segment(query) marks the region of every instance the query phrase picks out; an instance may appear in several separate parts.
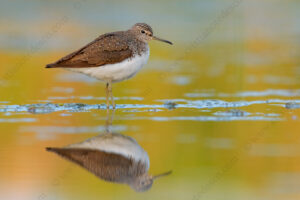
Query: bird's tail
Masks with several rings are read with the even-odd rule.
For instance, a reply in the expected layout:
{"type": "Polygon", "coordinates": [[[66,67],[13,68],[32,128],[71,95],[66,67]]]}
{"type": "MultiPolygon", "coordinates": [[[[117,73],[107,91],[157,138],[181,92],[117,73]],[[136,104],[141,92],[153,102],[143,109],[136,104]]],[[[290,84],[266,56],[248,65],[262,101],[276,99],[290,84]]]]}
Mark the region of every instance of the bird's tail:
{"type": "Polygon", "coordinates": [[[57,152],[59,148],[51,147],[46,147],[46,151],[53,152],[57,152]]]}
{"type": "Polygon", "coordinates": [[[55,64],[51,63],[52,64],[47,64],[45,68],[55,68],[56,67],[55,64]]]}

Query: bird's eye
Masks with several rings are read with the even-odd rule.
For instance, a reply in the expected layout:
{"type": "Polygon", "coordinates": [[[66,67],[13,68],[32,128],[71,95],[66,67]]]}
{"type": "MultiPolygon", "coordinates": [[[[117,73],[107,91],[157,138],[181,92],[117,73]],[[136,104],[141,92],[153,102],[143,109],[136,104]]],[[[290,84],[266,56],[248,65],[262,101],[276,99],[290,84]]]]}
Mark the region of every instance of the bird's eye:
{"type": "Polygon", "coordinates": [[[140,32],[144,34],[146,32],[144,30],[140,30],[142,31],[140,32]]]}

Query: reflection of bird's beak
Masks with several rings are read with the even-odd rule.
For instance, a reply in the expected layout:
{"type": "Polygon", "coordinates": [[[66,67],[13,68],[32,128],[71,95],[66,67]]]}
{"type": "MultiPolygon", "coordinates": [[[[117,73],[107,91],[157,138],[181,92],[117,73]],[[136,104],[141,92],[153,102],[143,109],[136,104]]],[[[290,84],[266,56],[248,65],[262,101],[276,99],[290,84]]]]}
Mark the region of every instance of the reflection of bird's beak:
{"type": "Polygon", "coordinates": [[[172,45],[173,43],[167,40],[162,39],[155,36],[152,36],[153,39],[156,40],[167,43],[172,45]]]}
{"type": "Polygon", "coordinates": [[[161,177],[169,175],[173,172],[172,171],[168,171],[168,172],[163,173],[153,176],[153,178],[154,180],[161,177]]]}

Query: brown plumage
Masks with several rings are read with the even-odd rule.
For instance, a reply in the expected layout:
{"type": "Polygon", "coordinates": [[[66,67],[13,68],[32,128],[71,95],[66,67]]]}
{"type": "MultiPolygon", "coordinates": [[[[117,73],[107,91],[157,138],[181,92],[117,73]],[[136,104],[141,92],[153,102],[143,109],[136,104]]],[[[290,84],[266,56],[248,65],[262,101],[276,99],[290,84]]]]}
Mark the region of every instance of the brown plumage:
{"type": "Polygon", "coordinates": [[[58,67],[73,68],[92,67],[96,67],[108,64],[112,64],[120,62],[132,56],[133,55],[133,51],[128,44],[128,40],[132,36],[126,32],[114,32],[112,33],[104,34],[95,39],[95,40],[76,51],[68,55],[53,63],[46,66],[47,68],[58,67]]]}
{"type": "Polygon", "coordinates": [[[69,160],[83,167],[100,178],[107,181],[121,183],[130,183],[137,177],[142,175],[146,172],[144,164],[140,162],[136,162],[133,160],[117,154],[112,153],[108,153],[103,151],[89,149],[59,148],[47,148],[47,152],[48,151],[54,152],[68,160],[69,160]]]}

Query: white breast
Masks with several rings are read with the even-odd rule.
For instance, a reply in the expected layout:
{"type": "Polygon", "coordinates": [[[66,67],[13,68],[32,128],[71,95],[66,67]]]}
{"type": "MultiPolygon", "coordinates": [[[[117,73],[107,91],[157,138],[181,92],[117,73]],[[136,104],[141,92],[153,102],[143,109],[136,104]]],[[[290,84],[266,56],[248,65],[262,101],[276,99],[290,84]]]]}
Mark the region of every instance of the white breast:
{"type": "Polygon", "coordinates": [[[79,68],[69,68],[69,70],[82,73],[98,79],[103,81],[107,81],[111,80],[113,82],[118,82],[123,80],[128,79],[135,75],[147,62],[149,57],[150,51],[148,45],[147,46],[147,51],[145,52],[141,55],[137,55],[131,58],[129,58],[121,62],[122,63],[109,64],[97,67],[79,68]]]}

